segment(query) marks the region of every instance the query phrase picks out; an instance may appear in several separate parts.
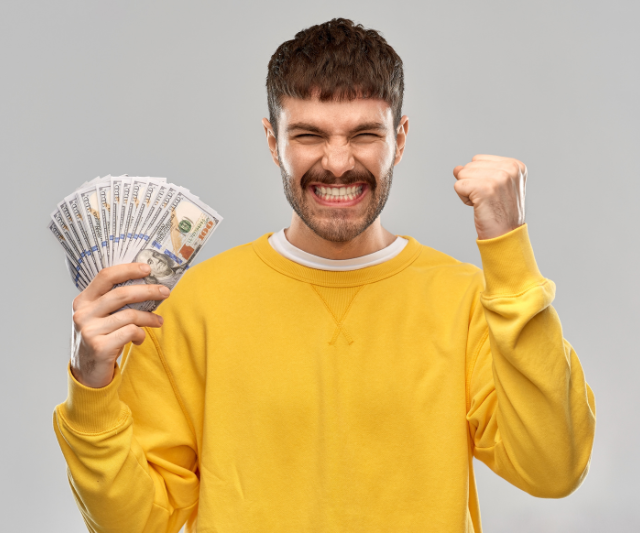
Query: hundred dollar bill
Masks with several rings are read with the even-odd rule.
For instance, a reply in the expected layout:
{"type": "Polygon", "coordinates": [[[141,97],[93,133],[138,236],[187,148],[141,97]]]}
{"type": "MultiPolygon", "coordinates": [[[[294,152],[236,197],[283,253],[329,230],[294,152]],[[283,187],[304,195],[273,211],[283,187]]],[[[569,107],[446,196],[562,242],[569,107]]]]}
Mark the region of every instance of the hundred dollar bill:
{"type": "Polygon", "coordinates": [[[74,284],[78,289],[82,291],[87,287],[88,283],[84,282],[81,278],[76,282],[76,273],[74,267],[72,263],[66,255],[65,258],[65,262],[68,271],[74,284]]]}
{"type": "Polygon", "coordinates": [[[93,278],[86,263],[84,251],[82,251],[71,230],[76,228],[70,228],[62,213],[58,208],[52,212],[50,217],[64,237],[67,245],[70,247],[73,256],[78,264],[81,273],[86,282],[88,282],[93,278]]]}
{"type": "Polygon", "coordinates": [[[78,242],[83,249],[88,265],[94,277],[99,271],[98,264],[96,260],[97,249],[94,251],[91,246],[83,220],[83,217],[76,194],[73,194],[65,198],[58,206],[65,216],[68,216],[76,230],[73,236],[78,235],[78,242]]]}
{"type": "Polygon", "coordinates": [[[103,248],[103,259],[107,261],[105,266],[109,266],[112,264],[111,259],[111,244],[113,240],[113,233],[111,229],[111,214],[112,194],[110,176],[107,176],[96,184],[96,193],[99,204],[99,209],[103,248]]]}
{"type": "Polygon", "coordinates": [[[155,207],[154,211],[145,223],[144,227],[141,231],[139,237],[139,242],[136,248],[136,253],[148,243],[150,236],[155,230],[164,213],[168,210],[175,196],[181,188],[172,184],[167,184],[166,189],[163,193],[158,203],[155,207]]]}
{"type": "MultiPolygon", "coordinates": [[[[130,258],[134,255],[142,224],[146,214],[156,195],[158,189],[161,183],[155,178],[147,178],[140,187],[137,197],[134,201],[138,204],[133,213],[133,219],[126,246],[121,258],[122,262],[130,262],[130,258]]],[[[135,190],[136,182],[134,179],[133,187],[135,190]]]]}
{"type": "Polygon", "coordinates": [[[114,254],[114,264],[119,264],[120,253],[125,240],[125,232],[124,223],[127,207],[129,201],[131,186],[131,179],[126,176],[122,178],[121,194],[120,197],[118,219],[118,241],[116,250],[114,254]]]}
{"type": "Polygon", "coordinates": [[[128,241],[124,256],[122,258],[122,262],[130,262],[137,252],[142,241],[141,235],[149,214],[154,207],[161,205],[159,196],[161,191],[166,190],[164,183],[151,178],[148,183],[144,194],[144,198],[140,201],[140,205],[135,215],[135,219],[133,224],[132,237],[128,241]]]}
{"type": "Polygon", "coordinates": [[[162,209],[165,196],[170,187],[171,186],[164,183],[160,183],[157,189],[155,196],[150,205],[146,213],[145,218],[139,230],[138,241],[136,244],[136,249],[143,245],[145,241],[144,237],[146,235],[148,241],[148,235],[147,228],[157,219],[156,212],[158,212],[162,209]]]}
{"type": "Polygon", "coordinates": [[[112,176],[110,180],[112,192],[111,221],[111,226],[113,234],[113,238],[111,246],[111,252],[112,264],[116,264],[116,257],[119,240],[119,211],[121,202],[122,184],[122,177],[114,177],[112,176]]]}
{"type": "Polygon", "coordinates": [[[100,270],[108,265],[104,256],[103,249],[106,254],[106,241],[102,240],[101,222],[99,210],[100,208],[95,184],[91,184],[87,188],[77,191],[77,196],[89,239],[92,249],[98,251],[95,255],[100,270]]]}
{"type": "MultiPolygon", "coordinates": [[[[163,284],[171,290],[191,264],[204,244],[218,226],[222,218],[217,212],[183,189],[178,188],[168,207],[159,217],[154,230],[145,244],[135,255],[133,262],[148,263],[151,267],[151,273],[143,279],[129,280],[118,286],[127,286],[137,284],[163,284]]],[[[157,301],[147,301],[128,305],[122,308],[132,308],[145,311],[153,311],[161,302],[157,301]]]]}
{"type": "Polygon", "coordinates": [[[77,288],[81,288],[82,286],[86,286],[86,281],[83,277],[80,264],[63,233],[54,220],[50,220],[48,224],[48,228],[53,234],[64,249],[67,260],[68,258],[67,264],[74,284],[77,288]]]}
{"type": "Polygon", "coordinates": [[[125,242],[121,246],[119,261],[121,262],[125,262],[125,255],[128,248],[133,237],[133,227],[136,214],[139,208],[144,191],[148,183],[148,178],[139,178],[132,178],[132,182],[124,222],[125,242]]]}

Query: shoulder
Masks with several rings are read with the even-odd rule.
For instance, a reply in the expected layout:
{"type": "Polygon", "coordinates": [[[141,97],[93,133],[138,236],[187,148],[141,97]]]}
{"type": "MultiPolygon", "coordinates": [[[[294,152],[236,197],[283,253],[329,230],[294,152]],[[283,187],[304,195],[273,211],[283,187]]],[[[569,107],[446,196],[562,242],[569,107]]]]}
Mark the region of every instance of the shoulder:
{"type": "Polygon", "coordinates": [[[253,241],[229,249],[199,263],[188,269],[174,289],[176,295],[183,294],[191,297],[202,295],[203,291],[208,291],[235,284],[242,284],[242,280],[255,275],[256,270],[264,266],[262,262],[257,256],[253,247],[253,241]]]}
{"type": "Polygon", "coordinates": [[[443,252],[426,245],[420,244],[419,252],[415,260],[412,264],[409,270],[417,275],[433,278],[458,285],[463,285],[482,286],[484,283],[484,277],[482,269],[473,264],[463,262],[443,252]]]}

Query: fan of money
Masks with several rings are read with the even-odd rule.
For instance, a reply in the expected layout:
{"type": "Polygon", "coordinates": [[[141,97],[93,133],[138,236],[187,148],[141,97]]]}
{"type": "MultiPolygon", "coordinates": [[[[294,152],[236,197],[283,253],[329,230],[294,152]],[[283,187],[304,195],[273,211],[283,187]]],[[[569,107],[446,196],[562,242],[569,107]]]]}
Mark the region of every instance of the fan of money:
{"type": "MultiPolygon", "coordinates": [[[[132,262],[148,263],[152,272],[146,278],[128,281],[120,285],[147,283],[166,285],[171,290],[190,266],[202,247],[222,220],[220,215],[185,188],[166,182],[166,178],[123,176],[117,177],[107,176],[87,182],[61,201],[53,212],[48,227],[64,249],[66,264],[74,284],[80,290],[84,289],[101,269],[114,265],[132,262]]],[[[160,302],[148,301],[124,306],[152,312],[160,302]]]]}

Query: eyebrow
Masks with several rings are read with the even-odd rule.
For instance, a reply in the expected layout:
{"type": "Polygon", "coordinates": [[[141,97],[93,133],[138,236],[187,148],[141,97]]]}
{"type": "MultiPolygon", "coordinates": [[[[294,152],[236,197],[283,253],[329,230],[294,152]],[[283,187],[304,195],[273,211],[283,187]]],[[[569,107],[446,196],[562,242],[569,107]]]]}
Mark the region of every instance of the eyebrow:
{"type": "MultiPolygon", "coordinates": [[[[323,130],[311,124],[302,122],[291,123],[287,128],[287,132],[291,132],[297,130],[302,130],[320,134],[326,133],[323,130]]],[[[369,122],[360,124],[348,132],[352,134],[364,131],[371,130],[386,131],[387,129],[385,125],[379,122],[369,122]]]]}

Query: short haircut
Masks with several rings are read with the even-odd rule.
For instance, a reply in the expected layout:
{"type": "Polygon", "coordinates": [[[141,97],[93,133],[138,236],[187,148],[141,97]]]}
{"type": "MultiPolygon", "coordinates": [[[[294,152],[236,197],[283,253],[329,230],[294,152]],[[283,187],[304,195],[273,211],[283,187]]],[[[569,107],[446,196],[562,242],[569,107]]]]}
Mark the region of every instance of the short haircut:
{"type": "Polygon", "coordinates": [[[380,98],[390,105],[394,118],[394,128],[400,124],[404,88],[403,61],[377,30],[366,28],[347,19],[336,18],[322,24],[312,26],[297,33],[294,39],[282,43],[270,59],[266,83],[270,121],[277,137],[277,121],[282,105],[282,96],[305,99],[318,95],[321,101],[338,100],[352,100],[358,98],[380,98]]]}

